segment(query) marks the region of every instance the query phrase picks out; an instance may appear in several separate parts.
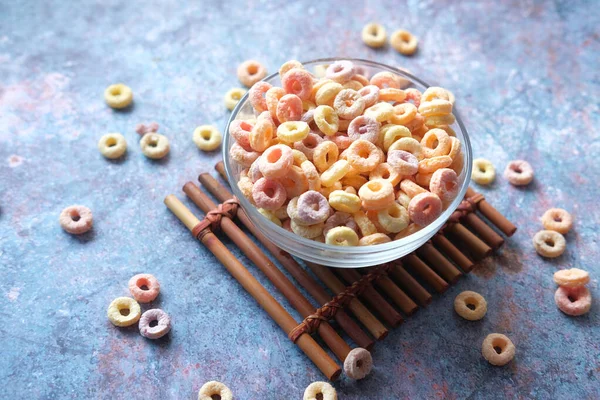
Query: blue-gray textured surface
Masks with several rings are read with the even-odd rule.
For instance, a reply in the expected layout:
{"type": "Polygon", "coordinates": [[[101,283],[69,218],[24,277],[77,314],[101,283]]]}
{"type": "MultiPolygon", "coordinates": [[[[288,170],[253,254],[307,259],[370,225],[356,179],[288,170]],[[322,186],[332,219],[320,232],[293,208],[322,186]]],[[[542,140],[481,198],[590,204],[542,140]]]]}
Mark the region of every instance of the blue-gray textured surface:
{"type": "MultiPolygon", "coordinates": [[[[390,1],[315,5],[280,1],[239,1],[217,6],[179,1],[0,1],[0,373],[3,398],[196,398],[199,387],[207,380],[225,381],[239,399],[300,399],[307,384],[324,377],[227,273],[163,206],[162,200],[204,170],[210,170],[221,155],[200,153],[190,139],[195,125],[210,123],[223,129],[229,114],[222,105],[223,92],[236,85],[235,67],[248,57],[262,61],[271,72],[288,59],[311,59],[335,55],[370,59],[407,68],[427,81],[443,84],[455,93],[474,145],[474,154],[494,161],[500,174],[509,159],[528,159],[536,170],[536,182],[523,190],[512,187],[501,177],[483,194],[521,228],[503,250],[376,345],[373,354],[376,365],[370,377],[358,383],[343,379],[335,383],[340,399],[441,398],[600,398],[600,319],[597,299],[588,315],[572,319],[559,312],[554,303],[553,271],[573,265],[590,270],[592,295],[599,297],[598,212],[600,51],[598,2],[541,1],[479,2],[390,1]],[[113,328],[104,315],[112,298],[127,294],[127,280],[137,272],[153,272],[162,283],[162,293],[154,304],[170,313],[175,327],[167,339],[150,342],[133,329],[113,328]],[[565,255],[553,261],[542,260],[532,249],[531,236],[540,228],[539,215],[551,205],[571,210],[576,220],[565,255]],[[359,37],[363,24],[373,20],[384,24],[389,32],[403,26],[420,38],[419,54],[406,59],[389,48],[376,51],[364,46],[359,37]],[[133,126],[156,119],[173,146],[168,159],[154,163],[141,154],[133,126]],[[490,366],[480,355],[481,340],[490,332],[506,333],[517,346],[517,358],[503,369],[490,366]],[[64,233],[57,222],[61,208],[75,203],[88,205],[94,211],[95,225],[90,233],[77,237],[64,233]],[[463,322],[452,310],[453,296],[469,288],[486,296],[490,310],[481,322],[463,322]],[[125,159],[114,162],[104,160],[95,147],[99,136],[112,131],[124,133],[130,145],[125,159]],[[103,88],[118,81],[133,87],[136,106],[125,112],[114,112],[103,103],[103,88]]],[[[252,266],[251,271],[272,291],[272,287],[252,266]]]]}

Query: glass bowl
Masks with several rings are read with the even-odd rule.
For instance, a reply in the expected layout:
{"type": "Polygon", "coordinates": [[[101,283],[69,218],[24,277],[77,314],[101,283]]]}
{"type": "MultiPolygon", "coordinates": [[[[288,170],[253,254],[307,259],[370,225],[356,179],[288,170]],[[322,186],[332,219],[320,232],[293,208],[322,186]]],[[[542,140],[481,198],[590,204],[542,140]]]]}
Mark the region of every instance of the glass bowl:
{"type": "MultiPolygon", "coordinates": [[[[455,107],[452,111],[457,120],[452,126],[463,147],[464,165],[459,177],[460,190],[456,198],[435,221],[418,231],[404,238],[387,243],[369,246],[359,246],[347,247],[330,245],[301,237],[278,226],[259,213],[257,209],[243,195],[237,185],[242,168],[230,159],[229,151],[235,141],[229,133],[229,126],[233,120],[254,118],[255,114],[246,93],[240,101],[232,113],[227,125],[223,148],[223,156],[227,177],[233,192],[239,200],[242,207],[259,230],[278,247],[304,260],[323,265],[344,268],[354,268],[371,266],[395,260],[412,252],[429,240],[445,223],[464,197],[470,180],[472,164],[472,151],[467,131],[455,107]]],[[[378,72],[385,71],[393,72],[407,80],[407,87],[414,87],[422,92],[430,86],[420,79],[403,70],[368,60],[343,58],[327,58],[304,62],[304,67],[315,75],[320,77],[318,70],[323,71],[323,67],[337,60],[350,60],[370,76],[378,72]]],[[[274,86],[282,86],[277,72],[263,79],[274,86]]]]}

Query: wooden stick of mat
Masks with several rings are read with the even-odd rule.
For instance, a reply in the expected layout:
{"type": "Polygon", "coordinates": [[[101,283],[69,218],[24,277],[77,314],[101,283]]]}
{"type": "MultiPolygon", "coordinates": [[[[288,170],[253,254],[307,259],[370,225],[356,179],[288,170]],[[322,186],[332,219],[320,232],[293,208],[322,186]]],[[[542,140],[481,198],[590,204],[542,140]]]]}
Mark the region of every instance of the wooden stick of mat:
{"type": "Polygon", "coordinates": [[[432,239],[432,241],[437,248],[438,248],[445,254],[465,272],[467,273],[471,271],[474,267],[474,263],[455,246],[444,236],[441,234],[436,234],[432,239]]]}
{"type": "Polygon", "coordinates": [[[415,252],[425,261],[446,281],[451,284],[455,283],[462,275],[460,271],[430,243],[426,243],[415,252]]]}
{"type": "MultiPolygon", "coordinates": [[[[264,236],[255,226],[241,208],[238,208],[237,216],[239,220],[253,235],[281,264],[308,293],[321,305],[327,303],[332,297],[302,268],[290,254],[280,249],[264,236]]],[[[350,316],[343,310],[338,310],[334,318],[340,326],[357,345],[368,350],[372,348],[374,342],[350,316]]],[[[234,196],[228,190],[209,174],[204,173],[199,176],[200,183],[214,196],[222,203],[234,196]]],[[[375,336],[376,340],[381,337],[375,336]]]]}
{"type": "Polygon", "coordinates": [[[431,303],[432,297],[430,293],[424,288],[405,270],[400,261],[397,261],[395,266],[389,271],[389,276],[413,298],[417,300],[421,306],[425,307],[431,303]]]}
{"type": "MultiPolygon", "coordinates": [[[[205,230],[198,235],[198,239],[204,244],[229,272],[259,304],[280,327],[287,334],[299,324],[294,319],[269,293],[249,272],[212,232],[205,230]]],[[[295,344],[306,354],[328,379],[333,380],[337,379],[342,370],[309,334],[302,334],[295,344]]],[[[173,195],[168,195],[163,202],[191,232],[200,222],[199,219],[173,195]]]]}
{"type": "Polygon", "coordinates": [[[462,222],[473,231],[487,244],[494,250],[500,248],[504,243],[504,239],[480,218],[474,213],[470,213],[462,218],[462,222]]]}
{"type": "Polygon", "coordinates": [[[410,268],[426,282],[435,290],[439,293],[441,293],[448,289],[449,286],[447,282],[445,281],[415,254],[411,253],[403,258],[403,264],[410,268]]]}
{"type": "MultiPolygon", "coordinates": [[[[510,237],[515,233],[517,229],[515,225],[514,225],[484,199],[477,203],[478,210],[489,220],[502,232],[506,235],[510,237]]],[[[470,197],[474,196],[478,194],[476,191],[469,187],[466,192],[466,196],[470,197]]]]}
{"type": "Polygon", "coordinates": [[[451,236],[455,238],[457,242],[463,245],[473,256],[477,261],[489,256],[492,252],[492,249],[485,243],[460,223],[455,223],[448,226],[447,231],[451,236]]]}
{"type": "MultiPolygon", "coordinates": [[[[382,339],[388,334],[388,330],[368,309],[358,298],[355,298],[349,303],[348,308],[356,317],[360,321],[367,327],[374,337],[382,339]]],[[[329,268],[308,262],[305,263],[317,277],[334,293],[340,293],[344,291],[346,287],[333,273],[329,268]]]]}
{"type": "MultiPolygon", "coordinates": [[[[386,275],[384,275],[373,281],[376,287],[383,291],[405,315],[409,316],[416,312],[418,308],[417,304],[400,288],[386,275]]],[[[355,281],[361,278],[362,274],[370,272],[377,267],[373,267],[369,268],[355,269],[350,270],[351,274],[356,278],[355,281]]]]}
{"type": "MultiPolygon", "coordinates": [[[[305,318],[314,313],[315,308],[302,294],[296,287],[271,261],[251,239],[230,219],[226,217],[222,217],[221,222],[221,227],[223,231],[236,245],[265,275],[299,313],[305,318]]],[[[346,343],[326,321],[322,321],[318,327],[318,332],[326,344],[342,362],[351,350],[351,349],[346,343]]],[[[206,213],[216,208],[218,206],[192,182],[184,184],[183,191],[200,209],[206,213]]]]}

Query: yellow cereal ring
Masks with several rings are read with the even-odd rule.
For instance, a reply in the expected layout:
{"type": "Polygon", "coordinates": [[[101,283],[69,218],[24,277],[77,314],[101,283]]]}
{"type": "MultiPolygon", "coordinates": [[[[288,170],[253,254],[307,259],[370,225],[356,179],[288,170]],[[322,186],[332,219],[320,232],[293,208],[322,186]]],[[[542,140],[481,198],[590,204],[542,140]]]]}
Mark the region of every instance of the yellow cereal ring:
{"type": "Polygon", "coordinates": [[[350,193],[342,190],[335,190],[329,194],[329,203],[331,207],[338,211],[349,213],[353,214],[359,211],[361,207],[361,201],[359,197],[355,194],[350,193]]]}
{"type": "Polygon", "coordinates": [[[104,95],[106,103],[113,109],[120,109],[124,108],[128,106],[132,103],[133,99],[133,94],[131,89],[127,86],[121,83],[111,85],[105,90],[104,95]]]}
{"type": "Polygon", "coordinates": [[[363,84],[362,84],[358,81],[354,80],[350,80],[342,85],[344,88],[345,89],[351,89],[355,91],[357,91],[363,88],[363,84]]]}
{"type": "Polygon", "coordinates": [[[402,102],[406,99],[406,94],[404,90],[395,88],[384,88],[379,90],[379,100],[385,102],[402,102]]]}
{"type": "Polygon", "coordinates": [[[207,151],[212,151],[218,148],[221,143],[222,139],[222,135],[216,127],[209,125],[203,125],[196,128],[193,133],[193,140],[196,145],[200,150],[207,151]]]}
{"type": "Polygon", "coordinates": [[[359,240],[359,246],[365,246],[381,244],[390,242],[391,240],[389,236],[383,233],[375,233],[370,235],[364,236],[359,240]]]}
{"type": "Polygon", "coordinates": [[[447,156],[437,156],[425,159],[424,159],[419,162],[419,173],[424,174],[432,173],[442,168],[446,168],[450,166],[453,161],[451,157],[447,156]]]}
{"type": "Polygon", "coordinates": [[[435,99],[426,102],[422,102],[418,108],[418,112],[425,117],[441,115],[446,115],[452,113],[453,108],[452,103],[446,100],[440,99],[435,99]]]}
{"type": "Polygon", "coordinates": [[[296,60],[292,60],[285,62],[280,68],[278,72],[281,79],[289,70],[296,68],[300,69],[304,69],[304,68],[303,64],[296,60]]]}
{"type": "Polygon", "coordinates": [[[329,230],[326,235],[325,240],[327,244],[339,246],[357,246],[359,243],[359,239],[357,233],[352,229],[348,227],[344,226],[338,226],[340,227],[335,227],[329,230]]]}
{"type": "Polygon", "coordinates": [[[420,143],[423,154],[427,158],[445,155],[448,155],[451,149],[452,143],[451,139],[445,131],[441,129],[431,129],[424,135],[420,143]]]}
{"type": "Polygon", "coordinates": [[[321,181],[320,176],[316,168],[312,162],[307,160],[301,163],[301,168],[308,181],[308,189],[318,191],[321,189],[321,181]]]}
{"type": "Polygon", "coordinates": [[[389,151],[390,146],[399,139],[404,137],[408,138],[412,137],[410,130],[404,126],[398,125],[388,124],[383,127],[380,131],[381,142],[385,151],[389,151]]]}
{"type": "Polygon", "coordinates": [[[448,114],[444,115],[438,115],[430,116],[425,118],[425,124],[429,127],[434,127],[446,125],[450,125],[454,124],[456,120],[453,114],[448,114]]]}
{"type": "Polygon", "coordinates": [[[357,190],[368,181],[366,178],[360,175],[353,175],[349,176],[349,172],[341,181],[342,185],[352,187],[357,190]]]}
{"type": "Polygon", "coordinates": [[[421,102],[429,102],[437,99],[449,101],[450,98],[446,89],[439,87],[432,86],[425,90],[422,94],[421,98],[421,102]]]}
{"type": "Polygon", "coordinates": [[[405,125],[412,121],[416,117],[417,113],[417,109],[415,105],[411,103],[401,103],[393,106],[394,112],[390,119],[388,120],[394,124],[401,125],[405,125]]]}
{"type": "Polygon", "coordinates": [[[221,400],[233,400],[233,395],[231,391],[227,386],[220,382],[214,381],[209,381],[203,385],[199,391],[198,396],[198,400],[212,400],[218,398],[221,400]]]}
{"type": "Polygon", "coordinates": [[[295,149],[292,149],[292,154],[294,158],[294,162],[293,164],[297,166],[301,166],[303,162],[308,161],[308,159],[306,155],[300,151],[295,149]]]}
{"type": "Polygon", "coordinates": [[[459,139],[455,137],[450,137],[451,143],[450,149],[447,155],[448,155],[454,160],[461,155],[462,150],[461,143],[459,139]]]}
{"type": "Polygon", "coordinates": [[[386,163],[380,163],[374,170],[369,173],[369,179],[372,180],[377,179],[381,179],[390,182],[392,186],[396,186],[400,181],[402,179],[402,175],[394,168],[390,164],[386,163]]]}
{"type": "Polygon", "coordinates": [[[358,194],[362,202],[362,205],[365,210],[380,210],[385,209],[395,202],[395,195],[393,187],[390,182],[380,179],[376,179],[368,182],[359,189],[358,194]]]}
{"type": "MultiPolygon", "coordinates": [[[[328,83],[333,82],[335,82],[333,80],[321,77],[321,79],[316,80],[313,85],[312,91],[311,92],[311,96],[309,100],[316,104],[315,97],[316,99],[316,94],[321,87],[328,83]]],[[[315,69],[315,74],[318,75],[317,72],[320,66],[316,66],[315,69]]],[[[327,68],[326,66],[325,69],[327,68]]]]}
{"type": "Polygon", "coordinates": [[[489,185],[494,181],[495,177],[495,168],[492,163],[488,160],[482,158],[478,158],[473,161],[472,177],[471,175],[472,180],[478,184],[483,185],[489,185]]]}
{"type": "Polygon", "coordinates": [[[314,112],[314,120],[317,126],[321,132],[328,136],[332,136],[339,131],[339,125],[340,121],[338,115],[332,107],[325,105],[319,105],[314,112]]]}
{"type": "Polygon", "coordinates": [[[323,172],[329,168],[338,160],[339,154],[339,149],[333,142],[329,141],[324,141],[317,146],[314,150],[313,155],[313,162],[317,169],[321,172],[323,172]]]}
{"type": "Polygon", "coordinates": [[[341,190],[342,188],[342,184],[338,181],[339,182],[335,182],[332,186],[328,187],[321,187],[321,189],[319,191],[321,194],[327,198],[328,198],[331,193],[336,190],[341,190]]]}
{"type": "Polygon", "coordinates": [[[390,43],[393,48],[400,53],[404,55],[412,55],[416,52],[417,48],[418,42],[417,38],[409,32],[405,30],[398,30],[393,32],[390,39],[390,43]]]}
{"type": "Polygon", "coordinates": [[[321,175],[321,185],[327,187],[331,187],[334,183],[338,183],[350,169],[350,165],[348,161],[344,160],[339,160],[334,163],[325,171],[321,175]]]}
{"type": "Polygon", "coordinates": [[[411,197],[403,191],[402,190],[398,190],[396,196],[396,200],[399,204],[408,209],[409,203],[410,203],[411,197]]]}
{"type": "Polygon", "coordinates": [[[307,137],[310,131],[309,125],[305,122],[301,121],[288,121],[284,122],[277,127],[277,137],[281,142],[290,143],[301,141],[307,137]]]}
{"type": "Polygon", "coordinates": [[[317,107],[315,103],[309,100],[303,100],[302,103],[303,111],[308,111],[316,109],[316,107],[317,107]]]}
{"type": "Polygon", "coordinates": [[[384,102],[380,102],[364,110],[364,116],[370,117],[376,120],[381,123],[385,121],[391,120],[394,116],[395,112],[394,108],[391,104],[384,102]]]}
{"type": "Polygon", "coordinates": [[[373,223],[363,211],[359,211],[355,213],[354,212],[353,217],[358,226],[360,231],[363,236],[368,236],[377,233],[377,227],[373,223]]]}
{"type": "Polygon", "coordinates": [[[299,225],[292,219],[291,222],[291,228],[294,233],[305,238],[311,239],[315,238],[319,236],[323,233],[324,224],[323,222],[316,224],[307,226],[299,225]]]}
{"type": "Polygon", "coordinates": [[[248,91],[242,88],[233,88],[226,92],[226,93],[224,97],[224,103],[227,109],[229,110],[233,110],[236,106],[240,100],[245,94],[248,91]]]}
{"type": "Polygon", "coordinates": [[[282,227],[282,223],[280,219],[276,217],[272,211],[267,210],[263,208],[258,208],[257,211],[272,222],[281,227],[282,227]]]}
{"type": "Polygon", "coordinates": [[[140,319],[141,313],[141,309],[139,303],[133,299],[128,297],[118,297],[111,302],[108,308],[107,313],[108,318],[115,326],[126,327],[135,324],[140,319]]]}
{"type": "Polygon", "coordinates": [[[156,133],[147,133],[141,138],[140,143],[141,148],[144,155],[149,158],[154,159],[160,159],[164,157],[169,153],[170,147],[168,139],[164,136],[156,133]]]}
{"type": "Polygon", "coordinates": [[[342,85],[336,82],[328,82],[319,88],[315,96],[315,103],[318,105],[327,105],[333,108],[333,105],[335,98],[340,91],[344,89],[342,85]]]}
{"type": "Polygon", "coordinates": [[[362,34],[361,32],[363,42],[368,46],[374,48],[379,48],[385,45],[386,39],[386,32],[385,28],[381,25],[376,23],[369,23],[363,27],[362,34]]]}
{"type": "Polygon", "coordinates": [[[105,157],[109,159],[115,159],[121,157],[125,153],[127,148],[127,144],[124,136],[119,133],[109,133],[102,136],[98,143],[98,148],[101,154],[105,157]]]}
{"type": "Polygon", "coordinates": [[[408,225],[409,226],[397,234],[394,238],[394,240],[398,240],[411,235],[421,229],[421,227],[414,223],[412,223],[408,225]]]}
{"type": "Polygon", "coordinates": [[[398,139],[390,145],[387,150],[388,154],[395,150],[401,150],[409,152],[413,155],[420,161],[423,157],[423,153],[421,144],[416,139],[409,137],[403,137],[398,139]]]}
{"type": "Polygon", "coordinates": [[[383,210],[378,211],[377,216],[379,222],[383,228],[392,233],[397,233],[403,230],[408,227],[410,221],[409,216],[407,209],[403,207],[398,203],[394,202],[387,208],[383,210]]]}

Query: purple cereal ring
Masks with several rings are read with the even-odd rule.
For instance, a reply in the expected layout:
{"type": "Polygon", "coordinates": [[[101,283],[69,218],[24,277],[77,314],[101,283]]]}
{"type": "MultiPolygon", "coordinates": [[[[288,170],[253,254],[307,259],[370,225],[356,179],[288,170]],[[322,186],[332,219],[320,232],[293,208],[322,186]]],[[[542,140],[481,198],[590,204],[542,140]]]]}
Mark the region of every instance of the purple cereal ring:
{"type": "Polygon", "coordinates": [[[357,91],[350,89],[342,89],[336,96],[334,100],[333,107],[340,119],[352,120],[362,114],[365,108],[365,102],[361,95],[357,91]]]}
{"type": "Polygon", "coordinates": [[[298,142],[294,142],[294,148],[300,151],[310,160],[312,160],[314,151],[317,146],[325,140],[321,136],[316,133],[311,131],[306,138],[298,142]]]}
{"type": "Polygon", "coordinates": [[[329,217],[331,209],[328,202],[327,198],[320,193],[312,190],[306,192],[299,196],[297,204],[297,223],[304,225],[314,225],[325,221],[329,217]]]}
{"type": "Polygon", "coordinates": [[[359,380],[364,378],[369,375],[372,369],[373,365],[372,357],[369,351],[359,347],[351,350],[344,361],[344,371],[347,376],[352,379],[359,380]]]}
{"type": "Polygon", "coordinates": [[[417,158],[409,152],[402,150],[393,150],[388,153],[387,158],[387,162],[400,174],[406,176],[412,176],[418,172],[419,163],[417,158]]]}
{"type": "Polygon", "coordinates": [[[171,330],[171,321],[169,315],[161,309],[150,309],[143,313],[139,321],[139,326],[140,334],[145,337],[151,339],[158,339],[166,335],[171,330]]]}
{"type": "Polygon", "coordinates": [[[442,211],[442,203],[439,197],[435,194],[428,192],[424,192],[413,197],[410,202],[408,208],[410,219],[416,224],[423,227],[429,224],[439,217],[442,211]]]}
{"type": "Polygon", "coordinates": [[[301,119],[303,111],[302,100],[297,96],[293,94],[286,94],[280,98],[276,108],[276,116],[279,122],[281,123],[289,121],[298,121],[301,119]]]}
{"type": "Polygon", "coordinates": [[[365,108],[368,108],[377,103],[379,99],[379,87],[372,85],[367,85],[359,90],[358,93],[361,95],[365,102],[365,108]]]}
{"type": "Polygon", "coordinates": [[[160,291],[160,285],[157,279],[153,275],[149,274],[137,274],[130,279],[128,285],[130,292],[135,300],[136,300],[140,303],[147,303],[151,302],[156,299],[160,291]]]}
{"type": "Polygon", "coordinates": [[[348,127],[348,137],[353,141],[361,139],[376,144],[378,140],[379,136],[379,123],[373,118],[366,116],[359,116],[354,118],[348,127]]]}
{"type": "Polygon", "coordinates": [[[267,105],[265,98],[265,95],[268,90],[272,88],[272,85],[267,82],[263,81],[259,81],[253,85],[249,91],[249,100],[253,107],[256,112],[261,113],[268,110],[267,105]]]}
{"type": "Polygon", "coordinates": [[[355,69],[354,65],[351,61],[345,60],[340,60],[331,64],[327,67],[326,74],[326,78],[330,79],[341,84],[345,83],[352,79],[355,74],[355,69]]]}
{"type": "Polygon", "coordinates": [[[249,140],[249,136],[253,128],[253,124],[246,121],[240,120],[235,120],[230,123],[229,129],[229,133],[236,141],[241,147],[248,151],[252,151],[249,140]]]}
{"type": "Polygon", "coordinates": [[[352,229],[358,233],[358,226],[354,219],[354,218],[351,214],[344,212],[337,211],[327,219],[324,226],[323,235],[326,236],[328,231],[333,228],[341,226],[345,226],[352,229]]]}
{"type": "Polygon", "coordinates": [[[294,159],[292,151],[290,147],[283,145],[274,145],[265,150],[261,157],[261,161],[259,165],[260,171],[266,178],[279,178],[286,175],[293,164],[294,159]]]}
{"type": "Polygon", "coordinates": [[[267,210],[275,210],[283,206],[287,198],[287,195],[284,186],[279,182],[275,180],[262,177],[254,185],[252,189],[252,197],[255,203],[258,208],[263,208],[267,210]]]}
{"type": "Polygon", "coordinates": [[[571,316],[579,316],[585,314],[590,310],[592,301],[590,291],[584,286],[572,287],[560,286],[555,293],[555,301],[559,309],[564,313],[571,316]]]}
{"type": "Polygon", "coordinates": [[[315,109],[310,109],[303,114],[300,120],[301,121],[306,123],[310,126],[313,125],[314,127],[314,117],[315,109]]]}
{"type": "Polygon", "coordinates": [[[435,171],[431,176],[429,187],[430,191],[435,194],[445,203],[450,202],[455,199],[459,191],[458,176],[454,170],[447,168],[442,168],[435,171]]]}
{"type": "Polygon", "coordinates": [[[504,176],[512,185],[519,186],[523,186],[529,184],[533,180],[534,174],[533,169],[529,163],[523,160],[514,160],[509,163],[506,168],[504,172],[504,176]]]}
{"type": "Polygon", "coordinates": [[[296,95],[302,100],[308,100],[311,96],[313,85],[313,77],[308,71],[298,68],[293,68],[284,74],[282,81],[282,85],[286,93],[296,95]]]}

